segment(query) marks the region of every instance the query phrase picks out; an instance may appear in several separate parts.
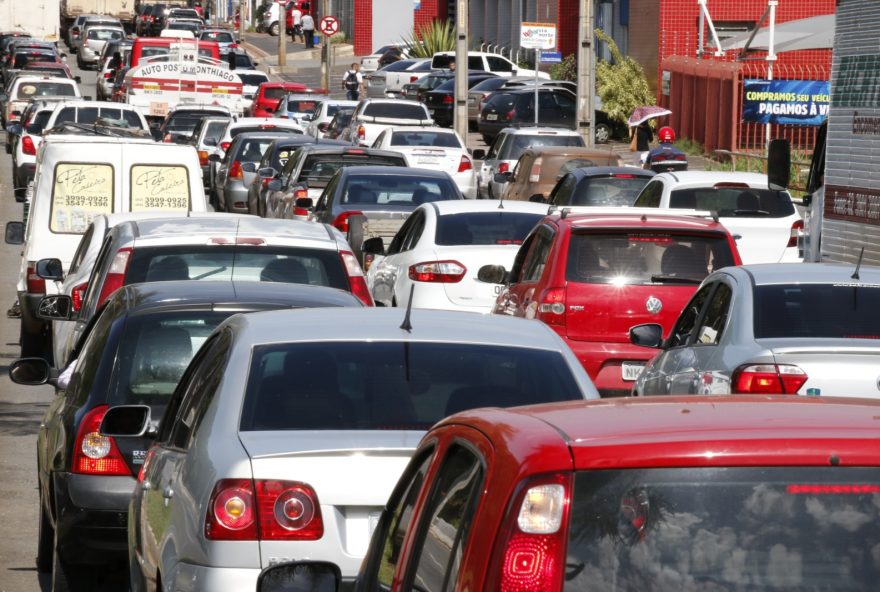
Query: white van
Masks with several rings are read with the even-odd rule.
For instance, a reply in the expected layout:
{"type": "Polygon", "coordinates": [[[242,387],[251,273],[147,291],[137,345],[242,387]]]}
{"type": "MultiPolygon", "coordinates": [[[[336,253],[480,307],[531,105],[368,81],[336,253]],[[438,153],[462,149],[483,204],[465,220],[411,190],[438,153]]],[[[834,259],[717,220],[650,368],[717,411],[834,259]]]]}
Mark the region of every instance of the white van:
{"type": "Polygon", "coordinates": [[[66,274],[82,235],[94,217],[104,214],[151,211],[164,212],[205,212],[207,208],[197,153],[192,146],[158,143],[150,139],[71,135],[51,135],[46,137],[37,155],[37,166],[26,223],[8,222],[6,228],[6,243],[24,245],[17,290],[22,312],[21,323],[22,357],[43,356],[49,359],[52,351],[51,336],[47,323],[37,317],[38,304],[44,295],[57,293],[57,283],[46,281],[36,274],[36,263],[41,259],[58,258],[66,274]]]}

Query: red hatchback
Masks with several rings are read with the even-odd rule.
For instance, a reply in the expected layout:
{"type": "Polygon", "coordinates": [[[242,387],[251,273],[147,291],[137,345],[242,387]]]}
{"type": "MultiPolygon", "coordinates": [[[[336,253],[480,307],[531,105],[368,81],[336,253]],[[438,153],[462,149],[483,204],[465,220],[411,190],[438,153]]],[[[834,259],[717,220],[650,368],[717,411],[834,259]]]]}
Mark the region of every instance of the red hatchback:
{"type": "MultiPolygon", "coordinates": [[[[461,413],[444,420],[426,434],[379,519],[354,590],[578,592],[762,591],[876,590],[880,569],[880,528],[880,458],[878,451],[880,403],[860,399],[837,399],[735,396],[698,398],[672,397],[565,403],[507,409],[484,409],[461,413]]],[[[269,568],[261,576],[261,592],[332,590],[335,569],[327,563],[303,562],[269,568]],[[299,585],[278,586],[289,576],[299,585]]]]}
{"type": "Polygon", "coordinates": [[[280,102],[287,94],[296,93],[305,93],[328,94],[327,89],[313,89],[302,83],[290,82],[265,82],[260,85],[252,104],[250,116],[255,117],[273,117],[276,110],[280,102]]]}
{"type": "Polygon", "coordinates": [[[660,323],[667,334],[698,286],[709,273],[722,267],[742,264],[734,240],[722,225],[708,217],[674,215],[630,209],[625,212],[598,209],[596,214],[577,215],[555,214],[546,217],[523,242],[495,306],[494,313],[542,320],[559,333],[575,353],[603,396],[629,395],[633,383],[647,362],[656,355],[656,351],[630,344],[629,328],[642,323],[660,323]]]}

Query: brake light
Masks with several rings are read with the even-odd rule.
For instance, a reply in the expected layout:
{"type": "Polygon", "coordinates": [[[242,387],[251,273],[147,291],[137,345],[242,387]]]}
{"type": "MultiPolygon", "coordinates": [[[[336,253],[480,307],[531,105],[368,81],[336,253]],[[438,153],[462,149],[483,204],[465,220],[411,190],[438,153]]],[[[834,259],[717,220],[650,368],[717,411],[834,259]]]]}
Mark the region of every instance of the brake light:
{"type": "Polygon", "coordinates": [[[349,233],[349,218],[356,215],[363,215],[363,212],[359,211],[352,210],[343,212],[336,217],[332,223],[333,226],[339,230],[344,233],[349,233]]]}
{"type": "Polygon", "coordinates": [[[229,178],[241,179],[243,175],[242,174],[242,170],[240,161],[233,161],[230,166],[228,174],[229,178]]]}
{"type": "Polygon", "coordinates": [[[199,150],[198,155],[200,166],[207,166],[209,161],[208,160],[208,152],[203,150],[199,150]]]}
{"type": "Polygon", "coordinates": [[[419,77],[414,75],[411,75],[410,79],[410,83],[413,83],[419,80],[419,77]]]}
{"type": "Polygon", "coordinates": [[[629,174],[614,174],[613,173],[612,178],[616,178],[629,179],[635,178],[635,175],[629,174]]]}
{"type": "Polygon", "coordinates": [[[85,291],[87,290],[88,285],[87,283],[83,283],[74,287],[71,292],[72,306],[73,311],[78,312],[81,308],[83,303],[85,291]]]}
{"type": "Polygon", "coordinates": [[[457,172],[461,173],[473,169],[473,165],[471,160],[467,155],[462,155],[457,172]]]}
{"type": "Polygon", "coordinates": [[[501,531],[490,565],[494,566],[488,589],[509,592],[556,592],[562,589],[565,570],[566,533],[570,504],[571,478],[567,473],[533,480],[522,488],[507,511],[506,522],[501,531]]]}
{"type": "Polygon", "coordinates": [[[250,479],[222,479],[216,484],[209,503],[205,525],[205,537],[210,540],[256,540],[258,536],[256,515],[256,507],[253,483],[250,479]]]}
{"type": "Polygon", "coordinates": [[[72,466],[72,472],[77,474],[100,475],[108,476],[115,475],[131,475],[131,471],[122,456],[113,438],[101,435],[99,429],[102,420],[108,409],[108,405],[101,405],[92,409],[82,418],[75,442],[72,466]]]}
{"type": "Polygon", "coordinates": [[[232,43],[229,45],[230,49],[237,49],[237,47],[238,47],[236,43],[232,43]]]}
{"type": "Polygon", "coordinates": [[[359,139],[361,140],[365,140],[365,128],[362,124],[358,126],[357,134],[359,139]]]}
{"type": "Polygon", "coordinates": [[[733,182],[720,182],[713,185],[713,189],[749,189],[749,185],[745,183],[733,182]]]}
{"type": "Polygon", "coordinates": [[[171,143],[173,139],[170,133],[166,133],[163,137],[163,143],[171,143]]]}
{"type": "Polygon", "coordinates": [[[109,71],[103,73],[103,77],[105,80],[109,80],[111,78],[111,74],[109,71]]]}
{"type": "Polygon", "coordinates": [[[789,240],[786,246],[789,247],[797,247],[799,234],[804,230],[804,224],[803,220],[799,219],[794,222],[791,227],[789,240]]]}
{"type": "Polygon", "coordinates": [[[538,300],[536,314],[536,318],[551,326],[560,327],[564,327],[566,322],[565,315],[566,308],[565,304],[566,296],[565,288],[557,287],[545,289],[538,300]]]}
{"type": "Polygon", "coordinates": [[[410,266],[408,272],[409,278],[415,281],[421,282],[438,283],[456,283],[461,281],[467,270],[461,263],[451,260],[446,261],[434,261],[418,263],[410,266]]]}
{"type": "Polygon", "coordinates": [[[27,266],[26,277],[26,283],[27,293],[32,294],[46,294],[46,289],[45,280],[36,274],[36,262],[29,261],[27,266]]]}
{"type": "Polygon", "coordinates": [[[322,516],[317,496],[312,487],[304,483],[269,480],[260,480],[256,482],[257,511],[259,519],[260,535],[261,540],[317,540],[322,538],[324,530],[322,516]]]}
{"type": "Polygon", "coordinates": [[[340,256],[344,265],[349,281],[351,293],[367,306],[375,306],[364,277],[364,273],[353,253],[346,251],[340,251],[340,256]]]}
{"type": "Polygon", "coordinates": [[[122,248],[117,251],[112,261],[100,292],[97,307],[99,308],[107,299],[107,298],[124,285],[125,277],[131,257],[132,248],[122,248]]]}
{"type": "Polygon", "coordinates": [[[33,140],[30,136],[24,136],[22,139],[22,150],[23,154],[32,156],[36,155],[36,149],[33,140]]]}
{"type": "Polygon", "coordinates": [[[444,95],[442,102],[445,105],[450,105],[454,103],[454,98],[450,95],[444,95]]]}
{"type": "Polygon", "coordinates": [[[229,147],[231,143],[232,142],[226,141],[225,142],[221,142],[219,146],[221,150],[225,152],[229,147]]]}
{"type": "Polygon", "coordinates": [[[808,375],[798,366],[783,364],[754,364],[741,366],[735,370],[732,376],[733,394],[796,394],[808,379],[808,375]]]}
{"type": "Polygon", "coordinates": [[[510,168],[508,163],[507,162],[503,162],[499,164],[497,173],[503,173],[508,172],[510,168]]]}
{"type": "Polygon", "coordinates": [[[505,114],[505,118],[509,121],[512,121],[515,117],[516,113],[516,109],[514,109],[505,114]]]}
{"type": "Polygon", "coordinates": [[[531,169],[529,181],[532,183],[536,183],[539,182],[540,178],[542,163],[542,158],[539,158],[535,160],[531,169]]]}
{"type": "Polygon", "coordinates": [[[869,495],[880,493],[880,485],[872,484],[791,484],[786,487],[787,494],[800,495],[817,495],[840,494],[869,495]]]}

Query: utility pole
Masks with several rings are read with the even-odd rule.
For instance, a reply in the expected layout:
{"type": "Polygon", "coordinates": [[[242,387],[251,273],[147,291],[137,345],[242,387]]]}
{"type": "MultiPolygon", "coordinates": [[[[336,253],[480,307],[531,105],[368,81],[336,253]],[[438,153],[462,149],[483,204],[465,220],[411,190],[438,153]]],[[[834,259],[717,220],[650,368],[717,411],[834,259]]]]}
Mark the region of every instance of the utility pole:
{"type": "Polygon", "coordinates": [[[239,42],[244,44],[245,38],[245,16],[246,0],[240,0],[239,5],[239,42]]]}
{"type": "MultiPolygon", "coordinates": [[[[322,33],[321,72],[322,88],[329,90],[331,82],[330,78],[332,66],[331,42],[332,36],[322,33]]],[[[331,0],[322,0],[321,17],[332,16],[331,0]]]]}
{"type": "Polygon", "coordinates": [[[278,65],[281,72],[283,72],[283,70],[286,65],[286,26],[287,18],[286,1],[282,0],[274,0],[278,2],[279,12],[278,50],[278,65]]]}
{"type": "Polygon", "coordinates": [[[583,138],[586,147],[594,147],[595,138],[594,123],[595,67],[595,52],[593,47],[594,33],[593,0],[580,0],[577,71],[577,93],[578,97],[577,106],[578,131],[583,138]]]}
{"type": "Polygon", "coordinates": [[[455,60],[456,64],[454,93],[455,97],[454,120],[454,128],[461,137],[463,141],[467,142],[468,130],[468,52],[469,18],[468,0],[457,0],[456,18],[457,22],[456,31],[456,51],[455,60]]]}

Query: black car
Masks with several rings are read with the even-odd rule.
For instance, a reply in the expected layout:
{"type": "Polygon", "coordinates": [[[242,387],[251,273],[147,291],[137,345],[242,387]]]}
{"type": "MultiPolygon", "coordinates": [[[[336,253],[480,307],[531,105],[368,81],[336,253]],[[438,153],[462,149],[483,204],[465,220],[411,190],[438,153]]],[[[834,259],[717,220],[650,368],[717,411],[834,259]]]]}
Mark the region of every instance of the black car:
{"type": "MultiPolygon", "coordinates": [[[[478,121],[478,131],[489,145],[503,128],[518,124],[533,124],[535,120],[535,92],[534,87],[496,92],[486,101],[478,121]]],[[[558,126],[574,129],[576,125],[576,96],[568,90],[540,88],[538,94],[538,124],[542,126],[558,126]]]]}
{"type": "Polygon", "coordinates": [[[654,175],[652,171],[629,167],[586,167],[572,170],[560,179],[550,193],[546,200],[549,204],[560,207],[571,206],[586,206],[607,207],[632,206],[643,188],[654,175]]]}
{"type": "MultiPolygon", "coordinates": [[[[447,80],[432,90],[426,91],[423,95],[423,101],[436,124],[446,127],[452,127],[454,116],[455,88],[455,77],[447,80]]],[[[486,72],[470,72],[468,76],[468,90],[486,80],[500,77],[486,72]]]]}
{"type": "Polygon", "coordinates": [[[415,82],[403,85],[402,89],[401,98],[413,100],[423,101],[424,94],[438,87],[449,80],[454,79],[455,73],[451,70],[434,71],[415,82]]]}
{"type": "MultiPolygon", "coordinates": [[[[361,306],[359,299],[342,291],[322,287],[266,282],[166,282],[128,285],[113,293],[99,314],[91,320],[71,357],[71,366],[59,377],[43,359],[27,358],[13,363],[8,374],[16,383],[34,385],[50,382],[60,390],[47,410],[38,435],[37,450],[40,518],[37,563],[40,572],[52,572],[52,590],[93,591],[111,567],[128,568],[127,510],[136,479],[152,439],[148,437],[117,439],[101,435],[98,429],[107,410],[114,405],[149,405],[153,417],[160,417],[178,381],[195,352],[217,325],[234,313],[315,306],[361,306]]],[[[54,296],[56,313],[71,305],[69,296],[54,296]]]]}

